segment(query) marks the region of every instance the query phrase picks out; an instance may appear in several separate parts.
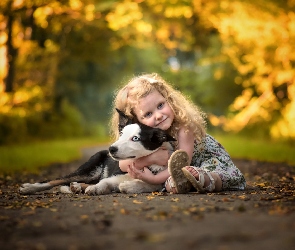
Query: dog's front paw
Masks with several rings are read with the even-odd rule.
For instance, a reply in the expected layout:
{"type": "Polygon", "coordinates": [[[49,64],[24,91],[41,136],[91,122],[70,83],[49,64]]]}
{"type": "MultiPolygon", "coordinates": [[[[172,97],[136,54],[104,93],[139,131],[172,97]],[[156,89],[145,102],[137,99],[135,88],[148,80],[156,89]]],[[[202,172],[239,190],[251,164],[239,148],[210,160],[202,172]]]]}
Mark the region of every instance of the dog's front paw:
{"type": "Polygon", "coordinates": [[[85,194],[90,195],[97,195],[97,189],[96,185],[92,185],[88,186],[85,190],[85,194]]]}
{"type": "Polygon", "coordinates": [[[85,190],[85,194],[92,195],[99,195],[108,194],[112,192],[112,191],[108,185],[107,184],[107,183],[103,182],[103,181],[95,185],[88,186],[85,190]]]}

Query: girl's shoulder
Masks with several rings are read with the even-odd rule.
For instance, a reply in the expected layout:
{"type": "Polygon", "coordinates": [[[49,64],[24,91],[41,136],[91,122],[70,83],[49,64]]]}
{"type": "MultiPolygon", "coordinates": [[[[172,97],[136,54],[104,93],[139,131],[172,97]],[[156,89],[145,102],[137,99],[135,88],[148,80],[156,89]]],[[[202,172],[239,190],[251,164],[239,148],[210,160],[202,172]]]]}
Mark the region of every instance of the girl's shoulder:
{"type": "Polygon", "coordinates": [[[195,145],[201,145],[201,144],[205,146],[216,147],[222,147],[223,149],[223,146],[212,136],[207,133],[206,133],[202,140],[200,141],[195,140],[195,145]]]}

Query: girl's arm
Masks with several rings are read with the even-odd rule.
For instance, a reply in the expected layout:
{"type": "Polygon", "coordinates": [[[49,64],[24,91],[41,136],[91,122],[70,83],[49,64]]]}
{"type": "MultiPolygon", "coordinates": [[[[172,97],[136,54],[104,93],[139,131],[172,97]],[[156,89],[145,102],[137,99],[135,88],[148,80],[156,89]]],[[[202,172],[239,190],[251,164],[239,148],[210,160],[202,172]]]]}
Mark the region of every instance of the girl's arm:
{"type": "Polygon", "coordinates": [[[181,127],[178,133],[178,149],[180,149],[186,151],[189,157],[189,163],[191,163],[193,153],[194,149],[194,142],[195,138],[192,132],[193,131],[185,131],[185,129],[181,127]]]}
{"type": "MultiPolygon", "coordinates": [[[[168,150],[161,148],[155,152],[150,155],[134,160],[128,160],[120,161],[120,166],[121,170],[129,173],[131,177],[144,181],[151,184],[157,184],[164,183],[170,175],[167,169],[155,175],[148,169],[145,167],[155,164],[163,166],[167,166],[168,160],[170,157],[168,150]],[[121,167],[124,163],[124,171],[121,167]]],[[[178,148],[187,152],[189,157],[189,162],[191,162],[194,149],[194,134],[190,131],[185,132],[184,128],[181,128],[178,134],[178,148]]]]}
{"type": "Polygon", "coordinates": [[[120,168],[123,172],[127,172],[129,166],[132,166],[134,162],[135,164],[135,168],[141,170],[144,168],[153,164],[156,164],[162,166],[167,166],[167,164],[169,157],[170,157],[169,152],[166,148],[160,148],[160,149],[153,153],[147,156],[136,159],[135,160],[133,159],[122,160],[119,162],[119,166],[120,168]]]}
{"type": "Polygon", "coordinates": [[[166,148],[161,148],[159,149],[153,153],[147,156],[139,158],[134,160],[135,168],[139,169],[140,170],[153,164],[155,164],[161,166],[167,166],[167,164],[169,157],[170,157],[169,152],[166,148]]]}

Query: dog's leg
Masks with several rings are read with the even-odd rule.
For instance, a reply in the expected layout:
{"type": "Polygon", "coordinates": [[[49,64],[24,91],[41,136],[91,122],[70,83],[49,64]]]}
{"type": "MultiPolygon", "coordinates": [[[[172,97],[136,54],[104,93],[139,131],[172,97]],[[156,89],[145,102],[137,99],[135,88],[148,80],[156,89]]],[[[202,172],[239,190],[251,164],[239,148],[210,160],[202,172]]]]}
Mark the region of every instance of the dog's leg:
{"type": "MultiPolygon", "coordinates": [[[[46,182],[40,183],[32,183],[34,184],[26,183],[22,184],[20,188],[19,187],[19,192],[26,195],[29,194],[34,194],[34,193],[43,191],[48,190],[56,186],[63,185],[68,185],[72,182],[77,182],[82,181],[87,182],[94,181],[96,178],[98,182],[100,178],[100,176],[99,175],[95,176],[90,176],[92,175],[86,176],[79,176],[78,175],[74,176],[66,177],[46,182]]],[[[61,191],[63,193],[71,193],[69,187],[64,186],[61,191]]]]}
{"type": "Polygon", "coordinates": [[[119,184],[119,188],[120,192],[125,193],[146,193],[158,191],[161,191],[163,187],[161,184],[157,185],[149,184],[142,181],[140,180],[134,179],[130,181],[125,181],[119,184]]]}
{"type": "Polygon", "coordinates": [[[33,183],[35,184],[26,183],[22,184],[19,190],[20,193],[23,194],[33,194],[40,191],[44,191],[52,188],[52,186],[48,182],[46,183],[33,183]]]}
{"type": "MultiPolygon", "coordinates": [[[[70,174],[52,181],[36,183],[32,184],[28,183],[22,184],[19,190],[20,193],[25,195],[28,194],[33,194],[37,192],[48,190],[56,186],[61,185],[68,185],[72,182],[96,183],[100,181],[102,177],[103,169],[108,166],[110,169],[108,172],[109,175],[118,174],[122,173],[119,168],[118,162],[114,161],[108,154],[108,150],[103,150],[98,152],[94,155],[86,162],[80,166],[77,170],[70,174]]],[[[63,192],[70,193],[68,187],[66,191],[64,188],[63,192]]]]}
{"type": "Polygon", "coordinates": [[[65,180],[63,179],[57,179],[59,180],[48,181],[50,182],[39,183],[29,184],[31,183],[26,183],[22,184],[19,190],[20,193],[23,194],[33,194],[37,192],[48,190],[56,186],[60,185],[65,184],[65,180]]]}
{"type": "Polygon", "coordinates": [[[119,190],[118,188],[120,183],[126,181],[126,180],[130,180],[132,179],[129,175],[125,174],[126,175],[121,175],[115,176],[101,180],[98,184],[88,186],[85,191],[85,194],[92,195],[97,195],[108,194],[112,192],[119,192],[119,190]]]}

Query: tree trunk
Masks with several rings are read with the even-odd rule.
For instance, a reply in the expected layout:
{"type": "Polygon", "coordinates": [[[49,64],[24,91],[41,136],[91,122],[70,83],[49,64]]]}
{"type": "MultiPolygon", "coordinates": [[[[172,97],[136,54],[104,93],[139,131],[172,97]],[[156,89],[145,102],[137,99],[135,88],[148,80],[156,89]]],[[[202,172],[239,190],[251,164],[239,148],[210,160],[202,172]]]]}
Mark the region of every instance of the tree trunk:
{"type": "Polygon", "coordinates": [[[17,49],[14,48],[12,39],[13,37],[13,27],[14,17],[11,13],[10,15],[7,15],[7,25],[6,30],[7,28],[7,37],[6,45],[7,51],[7,65],[8,69],[6,78],[4,79],[5,85],[5,92],[13,92],[13,87],[15,72],[15,62],[17,54],[17,49]]]}

